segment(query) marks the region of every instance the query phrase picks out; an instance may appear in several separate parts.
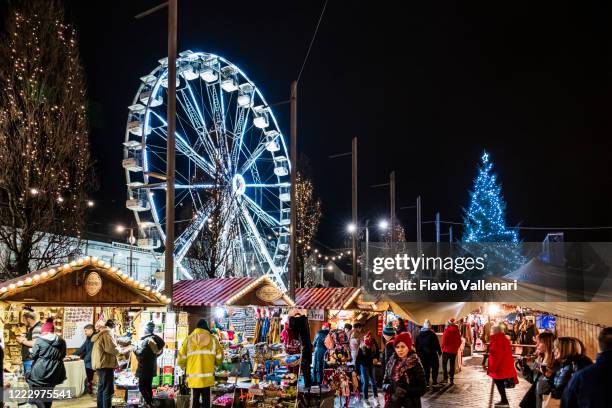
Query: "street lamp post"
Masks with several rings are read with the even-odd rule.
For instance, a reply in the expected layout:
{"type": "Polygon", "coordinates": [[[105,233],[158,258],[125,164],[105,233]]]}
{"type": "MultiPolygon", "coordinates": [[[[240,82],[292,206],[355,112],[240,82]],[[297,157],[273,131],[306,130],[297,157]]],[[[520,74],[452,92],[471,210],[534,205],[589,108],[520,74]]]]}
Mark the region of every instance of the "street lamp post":
{"type": "MultiPolygon", "coordinates": [[[[351,150],[352,151],[329,156],[328,158],[333,159],[346,156],[351,156],[351,173],[352,175],[351,180],[352,222],[353,225],[357,226],[358,210],[357,200],[358,198],[358,178],[357,180],[358,172],[357,149],[358,144],[356,136],[352,140],[351,150]]],[[[353,234],[352,239],[352,283],[353,287],[357,286],[358,279],[357,274],[357,258],[356,254],[357,250],[357,238],[355,234],[353,234]]]]}
{"type": "MultiPolygon", "coordinates": [[[[365,255],[366,271],[368,271],[369,265],[369,219],[365,219],[365,223],[363,228],[365,232],[365,244],[366,248],[365,251],[365,255]]],[[[356,237],[360,228],[356,223],[350,223],[347,227],[347,231],[354,237],[356,237]]],[[[378,224],[379,230],[383,231],[387,229],[389,225],[387,221],[383,219],[378,224]]],[[[352,253],[353,259],[356,259],[356,253],[352,253]]]]}
{"type": "Polygon", "coordinates": [[[129,264],[128,268],[129,276],[133,278],[133,247],[136,242],[136,239],[134,235],[134,226],[127,228],[123,226],[117,226],[117,232],[122,233],[129,230],[129,234],[127,239],[129,246],[129,264]]]}

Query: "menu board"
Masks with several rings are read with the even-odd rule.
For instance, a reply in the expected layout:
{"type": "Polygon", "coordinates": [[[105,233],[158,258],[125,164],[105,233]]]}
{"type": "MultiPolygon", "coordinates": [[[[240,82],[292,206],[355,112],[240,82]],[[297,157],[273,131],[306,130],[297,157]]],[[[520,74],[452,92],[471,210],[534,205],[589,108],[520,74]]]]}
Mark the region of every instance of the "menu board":
{"type": "Polygon", "coordinates": [[[83,344],[86,338],[84,331],[84,327],[89,324],[92,324],[93,320],[93,307],[66,307],[64,310],[64,316],[63,321],[64,325],[63,330],[63,336],[66,342],[67,348],[78,348],[83,344]]]}

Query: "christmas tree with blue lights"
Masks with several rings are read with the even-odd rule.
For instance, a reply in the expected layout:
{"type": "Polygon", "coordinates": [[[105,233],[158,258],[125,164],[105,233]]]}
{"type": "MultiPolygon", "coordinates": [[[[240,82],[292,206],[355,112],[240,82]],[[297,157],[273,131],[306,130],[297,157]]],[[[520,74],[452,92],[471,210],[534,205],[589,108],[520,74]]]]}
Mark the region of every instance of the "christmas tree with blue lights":
{"type": "Polygon", "coordinates": [[[493,170],[493,166],[488,153],[484,151],[478,169],[478,174],[475,179],[473,189],[470,193],[470,206],[464,213],[464,227],[462,240],[464,249],[471,253],[475,251],[480,254],[486,254],[487,260],[486,274],[493,275],[505,275],[519,268],[527,260],[521,255],[519,238],[517,230],[507,228],[505,219],[506,205],[501,193],[501,186],[493,170]]]}
{"type": "Polygon", "coordinates": [[[490,160],[489,154],[484,151],[478,170],[478,174],[474,182],[474,187],[470,194],[471,199],[469,208],[465,211],[464,220],[463,242],[469,243],[484,242],[504,242],[519,243],[518,235],[516,230],[511,230],[506,227],[505,216],[506,204],[501,195],[501,186],[497,180],[496,174],[493,173],[493,164],[490,160]]]}

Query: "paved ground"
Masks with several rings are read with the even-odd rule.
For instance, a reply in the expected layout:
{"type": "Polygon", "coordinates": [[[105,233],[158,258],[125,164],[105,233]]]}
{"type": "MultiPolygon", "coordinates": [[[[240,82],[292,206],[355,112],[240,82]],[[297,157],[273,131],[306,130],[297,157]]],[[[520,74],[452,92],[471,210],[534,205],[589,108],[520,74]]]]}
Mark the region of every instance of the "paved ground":
{"type": "MultiPolygon", "coordinates": [[[[479,354],[473,357],[464,358],[462,372],[455,377],[455,384],[452,386],[447,385],[437,389],[431,389],[423,398],[423,408],[445,408],[449,407],[484,408],[493,407],[494,403],[501,399],[490,377],[486,376],[486,372],[481,366],[482,358],[479,354]]],[[[519,378],[519,384],[515,388],[506,390],[509,402],[512,408],[517,407],[530,385],[529,383],[519,378]]]]}

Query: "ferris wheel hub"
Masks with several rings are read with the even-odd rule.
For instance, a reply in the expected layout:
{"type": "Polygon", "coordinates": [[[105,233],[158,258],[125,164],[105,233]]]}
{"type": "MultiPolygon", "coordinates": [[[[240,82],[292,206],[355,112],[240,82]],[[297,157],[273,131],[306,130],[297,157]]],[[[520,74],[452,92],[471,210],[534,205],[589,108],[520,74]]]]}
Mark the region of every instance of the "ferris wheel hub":
{"type": "Polygon", "coordinates": [[[236,174],[233,176],[232,183],[232,188],[235,194],[239,195],[243,195],[245,193],[246,189],[246,183],[244,177],[240,174],[236,174]]]}

